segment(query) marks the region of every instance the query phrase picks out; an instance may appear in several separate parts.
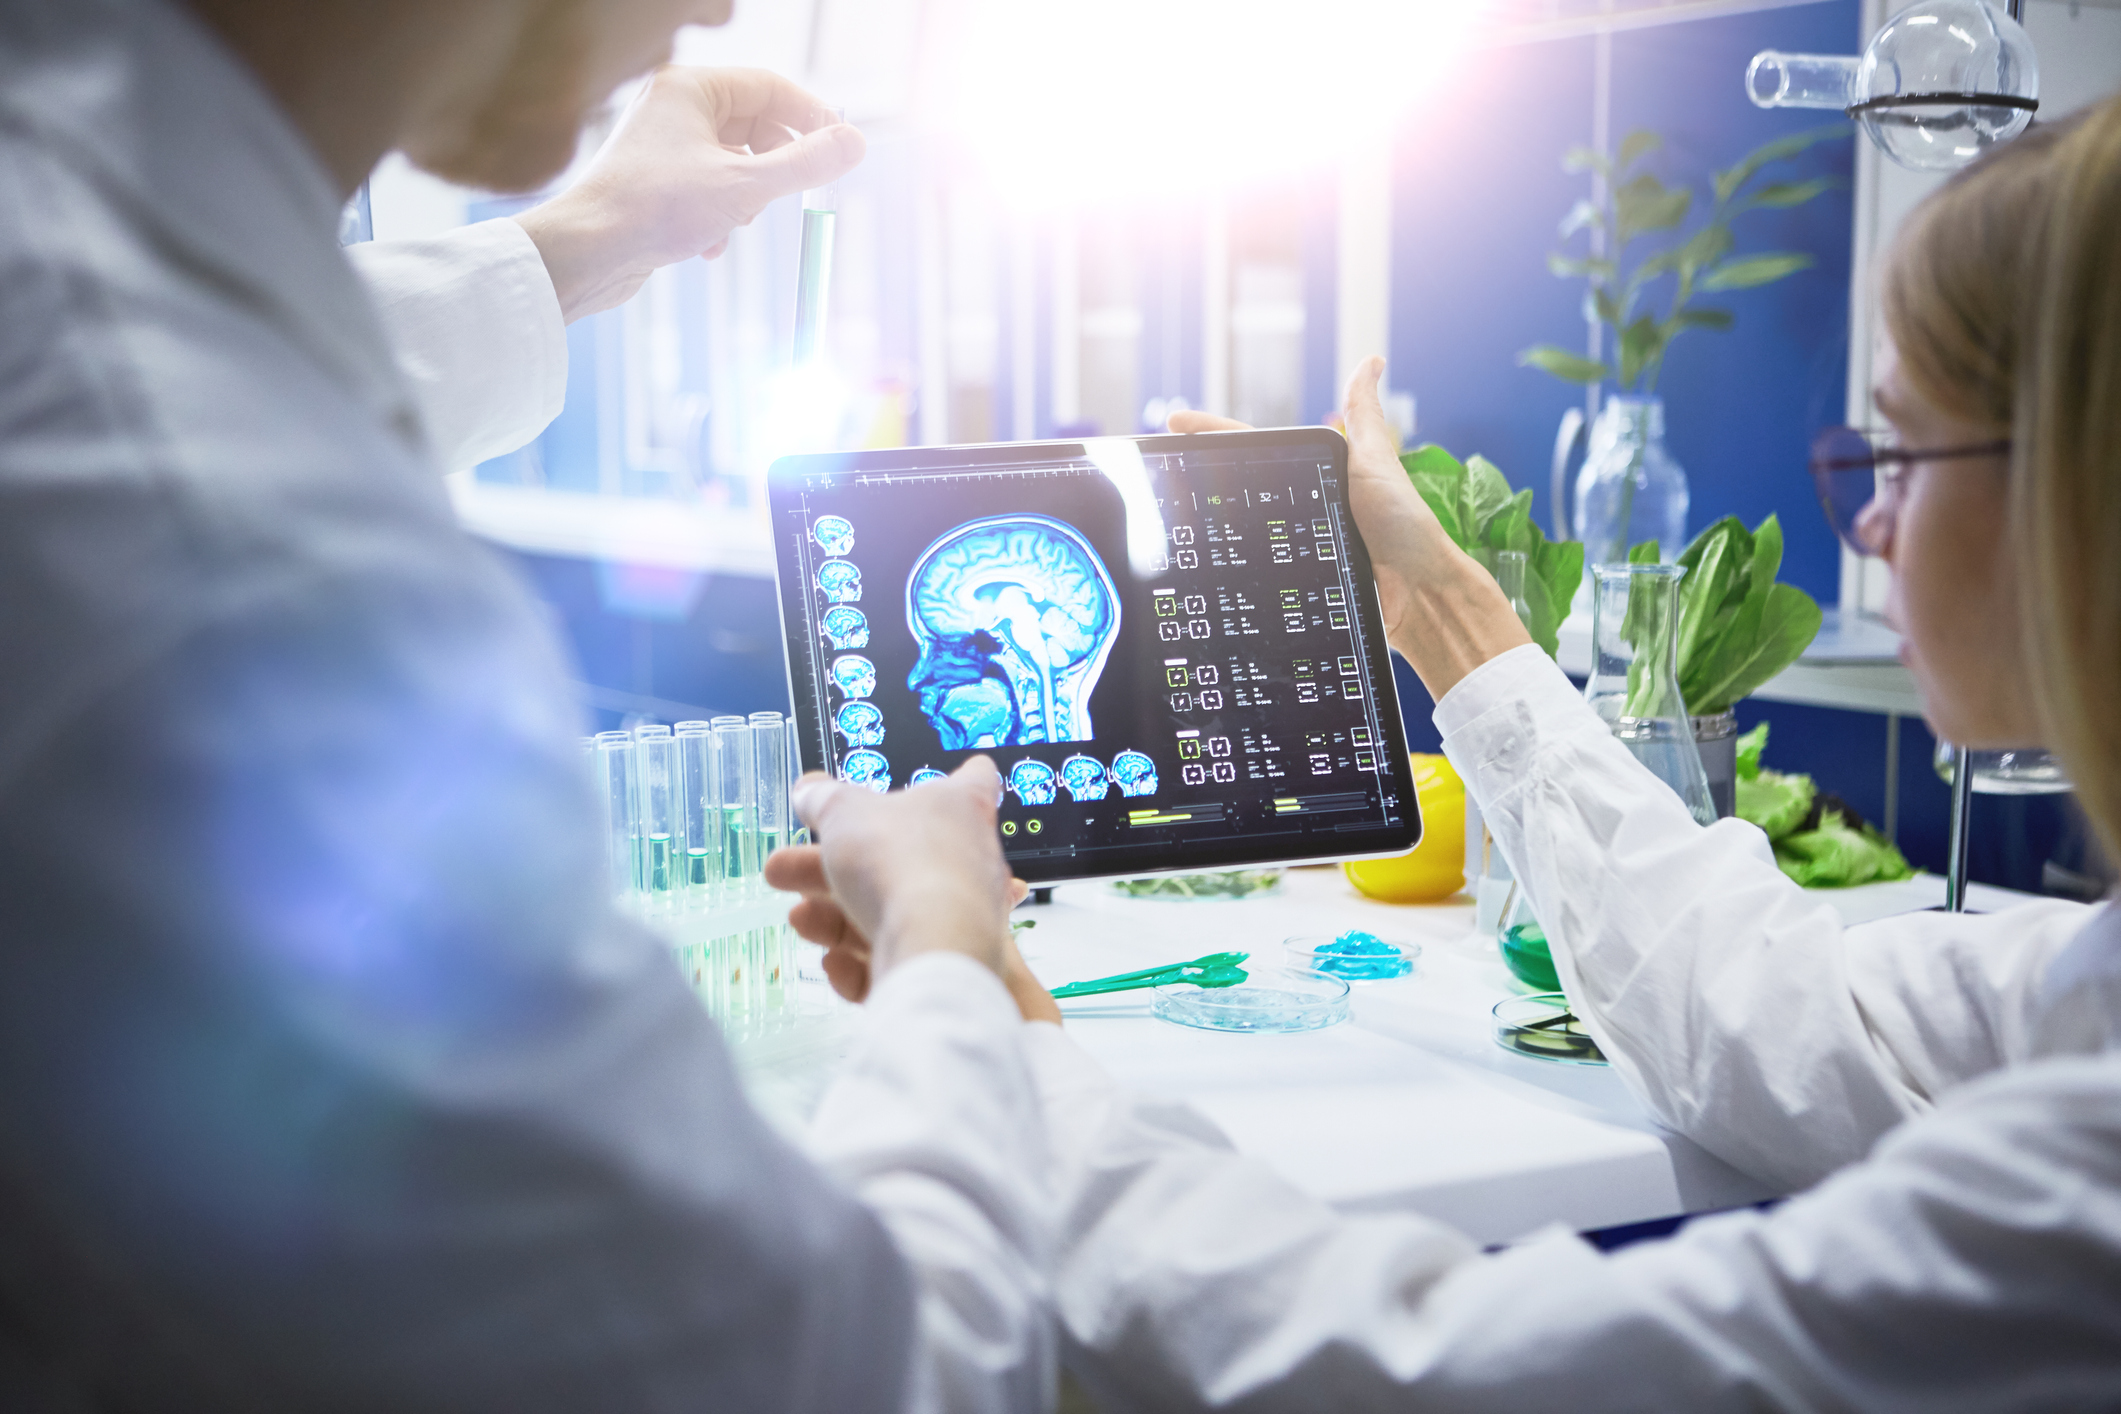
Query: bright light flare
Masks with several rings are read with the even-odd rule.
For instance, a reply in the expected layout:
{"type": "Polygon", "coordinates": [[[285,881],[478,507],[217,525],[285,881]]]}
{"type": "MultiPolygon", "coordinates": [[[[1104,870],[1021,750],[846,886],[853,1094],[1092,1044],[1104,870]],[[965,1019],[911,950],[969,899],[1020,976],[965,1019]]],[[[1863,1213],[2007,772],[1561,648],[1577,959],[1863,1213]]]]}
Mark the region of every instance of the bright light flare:
{"type": "Polygon", "coordinates": [[[935,58],[932,118],[984,165],[997,190],[1033,205],[1058,205],[1089,198],[1231,188],[1259,178],[1332,163],[1346,146],[1367,140],[1409,103],[1436,99],[1448,71],[1466,52],[1467,32],[1483,7],[1479,0],[1078,0],[1063,4],[1011,0],[959,0],[942,8],[943,49],[935,58]]]}
{"type": "Polygon", "coordinates": [[[845,426],[851,402],[848,386],[823,360],[779,370],[770,379],[763,415],[758,420],[753,460],[762,467],[784,455],[839,450],[845,445],[845,426]]]}

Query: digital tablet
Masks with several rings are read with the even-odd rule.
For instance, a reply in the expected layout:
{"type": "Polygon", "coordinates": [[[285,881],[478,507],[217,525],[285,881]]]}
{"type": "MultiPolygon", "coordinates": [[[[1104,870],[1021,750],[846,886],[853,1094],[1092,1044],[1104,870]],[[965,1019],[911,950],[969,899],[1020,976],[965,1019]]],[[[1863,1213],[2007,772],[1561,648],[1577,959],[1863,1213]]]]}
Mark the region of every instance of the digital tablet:
{"type": "Polygon", "coordinates": [[[1314,428],[789,456],[770,468],[769,493],[790,684],[802,764],[875,789],[916,788],[984,752],[1002,772],[1001,845],[1017,875],[1033,883],[1404,853],[1418,841],[1421,825],[1374,581],[1347,499],[1345,442],[1335,431],[1314,428]]]}

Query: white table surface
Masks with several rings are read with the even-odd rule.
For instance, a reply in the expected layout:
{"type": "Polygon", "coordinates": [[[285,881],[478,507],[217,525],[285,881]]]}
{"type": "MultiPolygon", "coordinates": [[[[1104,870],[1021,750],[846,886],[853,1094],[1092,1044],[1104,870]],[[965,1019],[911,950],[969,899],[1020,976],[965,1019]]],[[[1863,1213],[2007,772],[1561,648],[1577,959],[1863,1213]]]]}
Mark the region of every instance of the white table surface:
{"type": "MultiPolygon", "coordinates": [[[[1223,1034],[1182,1027],[1151,1017],[1146,992],[1064,1002],[1068,1032],[1127,1086],[1192,1103],[1222,1127],[1239,1150],[1269,1163],[1292,1183],[1346,1211],[1412,1210],[1442,1219],[1484,1242],[1508,1241],[1552,1222],[1590,1229],[1728,1207],[1773,1196],[1772,1191],[1654,1123],[1612,1070],[1534,1060],[1503,1050],[1492,1039],[1491,1006],[1517,992],[1490,939],[1473,935],[1471,904],[1389,905],[1363,898],[1335,867],[1289,870],[1277,895],[1237,901],[1126,899],[1100,883],[1061,886],[1050,904],[1019,911],[1038,925],[1018,936],[1027,961],[1048,986],[1228,950],[1251,951],[1255,965],[1278,959],[1283,937],[1360,928],[1425,949],[1412,976],[1354,986],[1352,1020],[1317,1032],[1282,1035],[1223,1034]]],[[[1820,892],[1854,922],[1940,902],[1943,882],[1929,875],[1902,884],[1820,892]]],[[[2020,896],[1984,889],[1972,899],[1976,907],[2003,907],[2020,896]]]]}

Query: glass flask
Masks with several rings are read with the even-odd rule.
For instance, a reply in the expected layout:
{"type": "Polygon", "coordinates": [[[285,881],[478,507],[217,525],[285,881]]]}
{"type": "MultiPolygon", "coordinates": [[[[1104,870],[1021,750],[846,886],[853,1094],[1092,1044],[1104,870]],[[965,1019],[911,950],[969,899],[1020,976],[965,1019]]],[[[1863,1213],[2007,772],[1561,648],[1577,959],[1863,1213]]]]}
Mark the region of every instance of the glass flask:
{"type": "MultiPolygon", "coordinates": [[[[1975,750],[1970,753],[1972,789],[1976,794],[2003,795],[2037,795],[2070,793],[2074,788],[2057,757],[2045,749],[2028,748],[2007,750],[1975,750]]],[[[1955,781],[1956,746],[1941,740],[1936,743],[1934,765],[1937,775],[1949,785],[1955,781]]]]}
{"type": "Polygon", "coordinates": [[[1917,170],[1954,170],[1989,148],[2020,134],[2038,107],[2038,68],[2033,46],[2021,25],[1986,0],[1924,0],[1895,14],[1872,38],[1861,57],[1810,55],[1763,51],[1747,68],[1747,94],[1757,106],[1841,109],[1859,121],[1872,141],[1902,166],[1917,170]]]}
{"type": "Polygon", "coordinates": [[[1594,660],[1585,698],[1632,754],[1676,792],[1699,824],[1714,823],[1716,812],[1677,677],[1678,587],[1687,569],[1677,564],[1601,564],[1594,569],[1594,660]]]}
{"type": "Polygon", "coordinates": [[[1606,401],[1592,427],[1586,459],[1577,478],[1574,523],[1575,537],[1584,543],[1587,566],[1624,562],[1632,545],[1655,540],[1664,560],[1676,560],[1684,547],[1689,495],[1686,474],[1664,447],[1664,408],[1661,398],[1617,396],[1606,401]]]}

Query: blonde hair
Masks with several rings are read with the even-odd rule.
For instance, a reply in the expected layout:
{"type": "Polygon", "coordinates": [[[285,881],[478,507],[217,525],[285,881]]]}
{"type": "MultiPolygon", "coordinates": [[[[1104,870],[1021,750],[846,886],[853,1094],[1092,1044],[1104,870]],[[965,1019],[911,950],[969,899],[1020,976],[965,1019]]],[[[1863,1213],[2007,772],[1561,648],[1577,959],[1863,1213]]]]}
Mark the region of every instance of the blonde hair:
{"type": "Polygon", "coordinates": [[[2047,743],[2062,756],[2085,812],[2112,859],[2121,860],[2121,97],[2058,124],[2041,124],[1964,171],[1922,204],[1896,241],[1885,275],[1882,309],[1905,376],[1925,402],[2012,437],[2009,533],[2020,571],[2020,613],[2047,743]]]}

